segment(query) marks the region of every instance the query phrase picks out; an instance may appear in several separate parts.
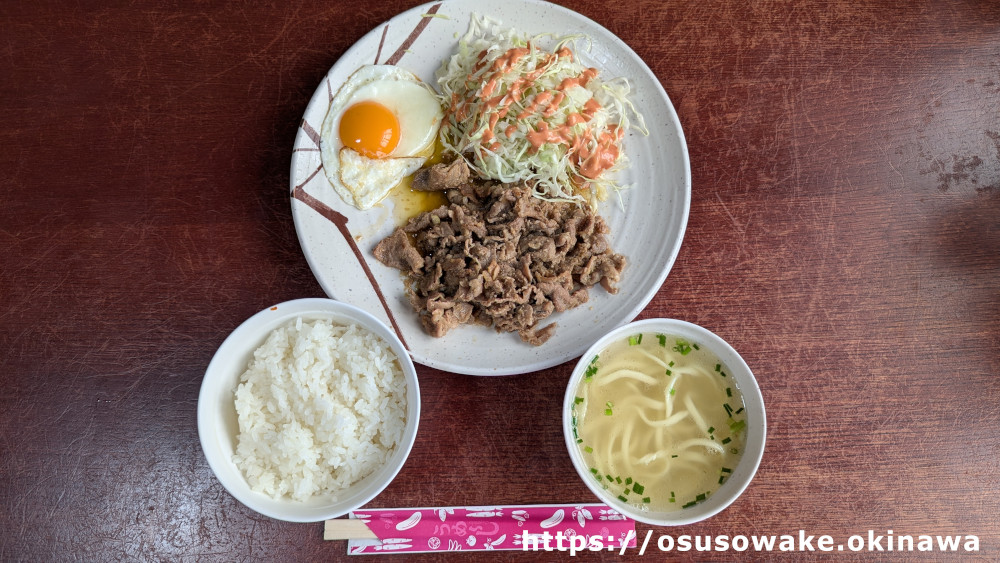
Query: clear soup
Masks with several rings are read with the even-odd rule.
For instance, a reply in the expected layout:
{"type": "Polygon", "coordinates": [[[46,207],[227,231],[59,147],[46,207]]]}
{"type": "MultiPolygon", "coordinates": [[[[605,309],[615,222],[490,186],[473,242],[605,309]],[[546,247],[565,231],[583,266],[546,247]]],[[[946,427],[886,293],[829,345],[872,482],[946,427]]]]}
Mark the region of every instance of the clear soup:
{"type": "Polygon", "coordinates": [[[641,510],[668,512],[692,506],[707,499],[727,480],[740,460],[746,440],[746,419],[742,395],[725,367],[715,355],[698,344],[675,336],[655,333],[636,333],[612,343],[589,361],[586,373],[576,391],[573,416],[574,437],[593,478],[620,500],[641,510]]]}

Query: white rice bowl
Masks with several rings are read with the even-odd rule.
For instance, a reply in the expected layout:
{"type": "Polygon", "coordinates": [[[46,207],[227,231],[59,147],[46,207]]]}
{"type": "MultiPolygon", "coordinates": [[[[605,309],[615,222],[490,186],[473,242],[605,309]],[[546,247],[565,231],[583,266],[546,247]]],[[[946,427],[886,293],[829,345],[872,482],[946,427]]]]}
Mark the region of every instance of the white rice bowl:
{"type": "Polygon", "coordinates": [[[323,319],[306,322],[300,316],[291,323],[275,329],[255,352],[235,391],[235,407],[238,415],[239,433],[234,460],[253,490],[277,498],[287,496],[300,501],[317,494],[337,493],[372,473],[376,468],[386,463],[401,438],[406,423],[405,380],[396,357],[379,337],[354,323],[342,324],[323,319]]]}
{"type": "Polygon", "coordinates": [[[206,370],[198,400],[197,417],[199,440],[209,466],[221,485],[239,502],[262,515],[290,522],[316,522],[342,516],[367,504],[387,487],[403,467],[415,441],[420,419],[420,393],[415,367],[403,343],[392,329],[370,314],[354,306],[324,297],[290,300],[260,311],[238,326],[219,347],[206,370]],[[290,379],[306,383],[298,386],[270,380],[285,365],[290,379]],[[249,412],[242,423],[236,406],[249,412]]]}

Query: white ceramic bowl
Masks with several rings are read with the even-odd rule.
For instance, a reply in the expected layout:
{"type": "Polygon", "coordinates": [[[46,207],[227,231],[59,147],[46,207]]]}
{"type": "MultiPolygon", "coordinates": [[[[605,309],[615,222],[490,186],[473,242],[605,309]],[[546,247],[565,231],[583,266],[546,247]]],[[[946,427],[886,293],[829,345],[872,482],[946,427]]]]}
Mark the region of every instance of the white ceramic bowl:
{"type": "Polygon", "coordinates": [[[625,325],[609,333],[596,342],[580,359],[569,380],[563,406],[563,427],[565,440],[573,465],[588,488],[603,502],[635,520],[659,526],[686,525],[706,519],[725,509],[740,496],[755,475],[763,454],[766,434],[766,416],[761,392],[754,376],[747,364],[727,342],[707,329],[684,321],[669,319],[646,319],[625,325]],[[591,359],[602,351],[613,341],[637,333],[658,333],[680,337],[710,350],[727,368],[743,396],[746,411],[747,435],[743,454],[728,480],[704,501],[696,505],[670,512],[641,511],[621,501],[602,487],[591,474],[573,434],[572,415],[577,389],[583,378],[591,359]]]}
{"type": "Polygon", "coordinates": [[[224,487],[238,500],[248,507],[269,517],[292,522],[316,522],[343,515],[366,504],[389,484],[403,465],[415,440],[420,413],[420,395],[414,364],[397,336],[385,325],[367,313],[353,306],[329,299],[310,298],[285,302],[259,312],[240,325],[222,344],[208,366],[200,392],[198,404],[198,428],[201,445],[211,469],[224,487]],[[338,495],[318,495],[302,502],[286,499],[275,499],[252,490],[233,460],[238,432],[238,425],[233,394],[241,374],[245,371],[255,349],[261,345],[272,330],[301,316],[305,320],[328,319],[341,322],[355,322],[380,336],[397,356],[407,384],[406,397],[407,408],[406,425],[403,435],[388,463],[338,495]]]}

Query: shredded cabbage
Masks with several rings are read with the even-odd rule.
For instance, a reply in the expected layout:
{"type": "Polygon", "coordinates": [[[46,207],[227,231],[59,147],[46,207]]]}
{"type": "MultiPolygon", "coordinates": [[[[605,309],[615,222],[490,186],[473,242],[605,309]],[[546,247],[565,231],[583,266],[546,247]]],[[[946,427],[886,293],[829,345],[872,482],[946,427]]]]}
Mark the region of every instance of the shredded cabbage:
{"type": "Polygon", "coordinates": [[[473,14],[467,33],[459,40],[456,53],[442,64],[436,75],[442,101],[447,110],[439,135],[443,147],[463,157],[479,176],[506,183],[525,182],[533,187],[534,195],[545,199],[589,201],[604,200],[609,192],[623,188],[609,177],[628,163],[620,144],[626,131],[631,128],[648,135],[641,115],[629,100],[630,85],[626,78],[602,80],[595,69],[586,67],[577,60],[576,42],[587,37],[580,35],[557,36],[544,33],[529,39],[512,29],[503,29],[498,21],[473,14]],[[540,46],[544,41],[555,46],[549,51],[540,46]]]}

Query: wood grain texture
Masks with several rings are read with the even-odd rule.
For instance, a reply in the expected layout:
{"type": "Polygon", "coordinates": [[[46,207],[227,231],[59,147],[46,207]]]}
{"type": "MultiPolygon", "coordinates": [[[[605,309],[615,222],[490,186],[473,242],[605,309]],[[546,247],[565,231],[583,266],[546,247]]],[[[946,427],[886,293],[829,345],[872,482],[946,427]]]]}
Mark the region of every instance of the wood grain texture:
{"type": "MultiPolygon", "coordinates": [[[[831,534],[839,541],[868,532],[979,535],[982,559],[1000,559],[1000,438],[1000,14],[997,1],[899,2],[807,1],[718,2],[639,1],[624,5],[585,0],[566,4],[616,33],[650,65],[677,107],[692,158],[693,198],[685,242],[666,282],[641,317],[668,316],[702,324],[732,342],[757,374],[768,410],[768,443],[758,476],[734,506],[706,522],[657,534],[831,534]]],[[[0,448],[0,560],[320,560],[344,556],[344,542],[322,542],[322,525],[287,524],[259,516],[236,502],[214,479],[198,445],[195,412],[201,378],[214,351],[233,328],[265,306],[294,298],[323,296],[299,248],[290,211],[287,178],[293,138],[307,101],[330,65],[365,32],[417,2],[244,4],[215,2],[98,7],[57,1],[6,3],[0,8],[0,448]]],[[[371,505],[384,507],[591,501],[572,468],[563,443],[558,410],[571,363],[535,373],[504,378],[474,378],[419,367],[424,414],[412,455],[395,481],[371,505]]],[[[723,560],[754,559],[756,554],[729,552],[723,560]]],[[[520,560],[522,553],[500,552],[492,560],[520,560]]]]}

